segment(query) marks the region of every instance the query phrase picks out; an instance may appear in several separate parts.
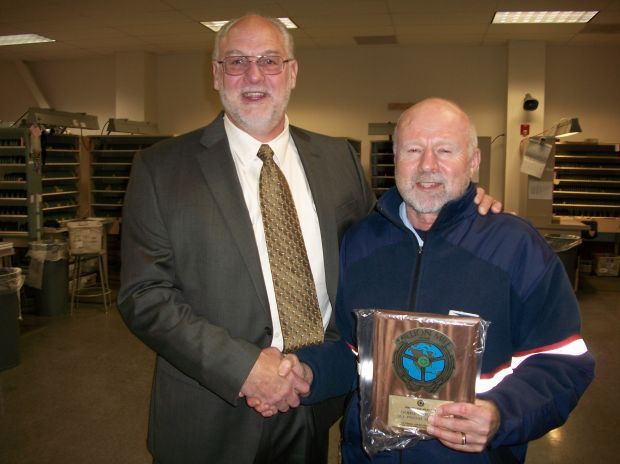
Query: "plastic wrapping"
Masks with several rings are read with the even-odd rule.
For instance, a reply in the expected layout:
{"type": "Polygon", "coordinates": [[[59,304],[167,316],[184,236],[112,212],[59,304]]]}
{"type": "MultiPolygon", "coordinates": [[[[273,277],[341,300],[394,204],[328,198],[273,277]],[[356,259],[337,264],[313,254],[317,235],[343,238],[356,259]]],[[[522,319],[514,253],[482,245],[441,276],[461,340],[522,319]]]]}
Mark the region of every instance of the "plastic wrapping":
{"type": "MultiPolygon", "coordinates": [[[[21,307],[21,289],[24,283],[25,278],[23,276],[21,268],[13,267],[0,268],[0,300],[3,300],[2,305],[7,304],[3,299],[3,295],[16,295],[18,310],[18,320],[22,320],[21,307]]],[[[0,310],[3,309],[0,305],[0,310]]]]}
{"type": "Polygon", "coordinates": [[[488,322],[472,315],[445,316],[433,314],[372,309],[357,311],[357,332],[360,368],[360,413],[363,447],[369,455],[385,450],[400,449],[413,445],[418,441],[432,438],[426,432],[427,419],[439,405],[448,402],[475,402],[475,381],[479,378],[488,322]]]}
{"type": "Polygon", "coordinates": [[[43,283],[44,261],[59,261],[67,258],[67,245],[66,241],[60,240],[41,240],[29,242],[29,250],[27,254],[30,258],[30,261],[26,283],[31,287],[41,289],[43,283]]]}
{"type": "Polygon", "coordinates": [[[0,295],[13,294],[17,293],[18,294],[24,282],[24,280],[21,272],[21,268],[11,267],[7,267],[5,268],[0,268],[0,295]]]}

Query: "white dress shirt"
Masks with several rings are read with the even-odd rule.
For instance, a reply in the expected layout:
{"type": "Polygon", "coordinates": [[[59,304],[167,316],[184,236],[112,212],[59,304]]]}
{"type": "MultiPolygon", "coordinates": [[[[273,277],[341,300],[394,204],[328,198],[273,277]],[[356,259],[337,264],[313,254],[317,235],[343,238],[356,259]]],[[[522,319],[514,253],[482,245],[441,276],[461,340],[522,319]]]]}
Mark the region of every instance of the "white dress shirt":
{"type": "MultiPolygon", "coordinates": [[[[321,235],[316,209],[299,155],[289,131],[288,117],[285,117],[285,129],[276,137],[267,143],[274,152],[274,159],[286,178],[295,204],[317,293],[324,329],[326,328],[330,318],[332,309],[327,292],[321,235]]],[[[273,330],[272,346],[283,350],[283,340],[269,260],[262,219],[259,196],[259,178],[263,162],[256,156],[262,143],[236,127],[225,114],[224,119],[226,132],[236,169],[252,224],[258,250],[270,307],[273,330]]]]}

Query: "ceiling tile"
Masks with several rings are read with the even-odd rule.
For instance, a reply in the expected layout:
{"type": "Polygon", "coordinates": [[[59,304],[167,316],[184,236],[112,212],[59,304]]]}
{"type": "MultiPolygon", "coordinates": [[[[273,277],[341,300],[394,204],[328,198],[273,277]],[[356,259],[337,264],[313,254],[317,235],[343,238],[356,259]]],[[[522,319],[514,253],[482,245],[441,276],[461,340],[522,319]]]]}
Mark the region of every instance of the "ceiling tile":
{"type": "Polygon", "coordinates": [[[294,1],[286,0],[282,0],[280,3],[292,17],[298,16],[321,15],[329,16],[334,15],[369,14],[385,14],[389,13],[386,3],[382,0],[314,0],[310,1],[304,0],[298,0],[294,1]]]}
{"type": "Polygon", "coordinates": [[[386,0],[391,13],[404,13],[408,12],[417,13],[424,13],[428,12],[448,14],[458,12],[488,11],[495,8],[496,0],[442,0],[439,2],[434,2],[426,0],[386,0]]]}
{"type": "Polygon", "coordinates": [[[492,14],[485,12],[478,12],[476,13],[455,13],[451,14],[437,13],[402,13],[393,15],[393,21],[394,25],[418,25],[441,26],[447,26],[469,24],[478,24],[487,25],[491,24],[492,14]]]}
{"type": "Polygon", "coordinates": [[[422,33],[435,36],[439,38],[446,36],[450,36],[453,40],[457,39],[459,34],[465,35],[474,34],[485,34],[489,26],[480,24],[471,24],[467,25],[454,25],[444,29],[441,34],[437,34],[437,26],[425,25],[396,26],[395,29],[398,34],[416,33],[418,34],[422,33]]]}
{"type": "Polygon", "coordinates": [[[393,22],[391,15],[385,14],[363,14],[341,15],[324,15],[302,16],[295,17],[295,21],[301,29],[320,28],[351,27],[351,26],[358,27],[391,26],[393,22]]]}

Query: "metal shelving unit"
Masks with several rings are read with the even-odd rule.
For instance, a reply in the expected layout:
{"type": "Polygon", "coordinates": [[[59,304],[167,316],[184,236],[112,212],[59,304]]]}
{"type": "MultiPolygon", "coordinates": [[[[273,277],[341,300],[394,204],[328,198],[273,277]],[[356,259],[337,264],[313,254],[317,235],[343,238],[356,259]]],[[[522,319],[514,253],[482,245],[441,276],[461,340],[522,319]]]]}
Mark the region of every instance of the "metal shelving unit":
{"type": "Polygon", "coordinates": [[[371,186],[377,198],[379,197],[395,184],[394,173],[394,157],[392,151],[392,141],[371,141],[371,186]]]}
{"type": "Polygon", "coordinates": [[[36,192],[33,165],[30,155],[30,142],[28,130],[24,128],[0,128],[0,238],[12,240],[18,238],[28,239],[36,236],[37,232],[35,216],[38,212],[35,206],[36,192]]]}
{"type": "Polygon", "coordinates": [[[620,232],[620,144],[591,144],[582,142],[556,143],[554,174],[555,173],[553,196],[553,215],[563,217],[568,217],[581,221],[597,221],[599,232],[620,232]]]}
{"type": "Polygon", "coordinates": [[[43,135],[41,139],[42,151],[32,151],[32,140],[29,130],[24,127],[0,129],[0,238],[12,239],[37,240],[41,238],[41,231],[46,221],[65,221],[76,217],[79,206],[79,192],[80,138],[74,135],[43,135]]]}
{"type": "Polygon", "coordinates": [[[134,154],[138,151],[169,137],[165,136],[130,135],[104,135],[88,137],[87,145],[90,158],[90,209],[91,216],[121,218],[124,196],[131,169],[134,154]]]}
{"type": "Polygon", "coordinates": [[[79,217],[80,201],[79,197],[80,165],[80,147],[81,139],[78,135],[48,135],[45,139],[45,147],[43,157],[41,181],[41,207],[43,224],[47,221],[66,221],[79,217]]]}

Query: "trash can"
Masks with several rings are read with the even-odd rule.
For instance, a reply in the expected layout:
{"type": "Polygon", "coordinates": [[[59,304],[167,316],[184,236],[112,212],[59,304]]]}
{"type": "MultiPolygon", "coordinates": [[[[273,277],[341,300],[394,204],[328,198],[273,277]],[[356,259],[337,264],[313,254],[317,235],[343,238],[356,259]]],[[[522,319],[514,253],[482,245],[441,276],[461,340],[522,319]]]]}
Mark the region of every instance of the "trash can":
{"type": "Polygon", "coordinates": [[[21,276],[21,268],[16,268],[8,267],[6,268],[0,268],[0,370],[6,369],[16,366],[19,362],[19,328],[20,306],[19,293],[23,282],[21,276]]]}
{"type": "Polygon", "coordinates": [[[562,262],[574,289],[577,289],[578,263],[578,253],[582,240],[579,236],[566,234],[551,233],[544,236],[547,242],[556,253],[562,262]]]}
{"type": "Polygon", "coordinates": [[[51,316],[64,314],[68,313],[68,271],[67,242],[62,240],[41,240],[31,242],[28,254],[30,261],[26,283],[33,288],[35,312],[40,315],[51,316]]]}

